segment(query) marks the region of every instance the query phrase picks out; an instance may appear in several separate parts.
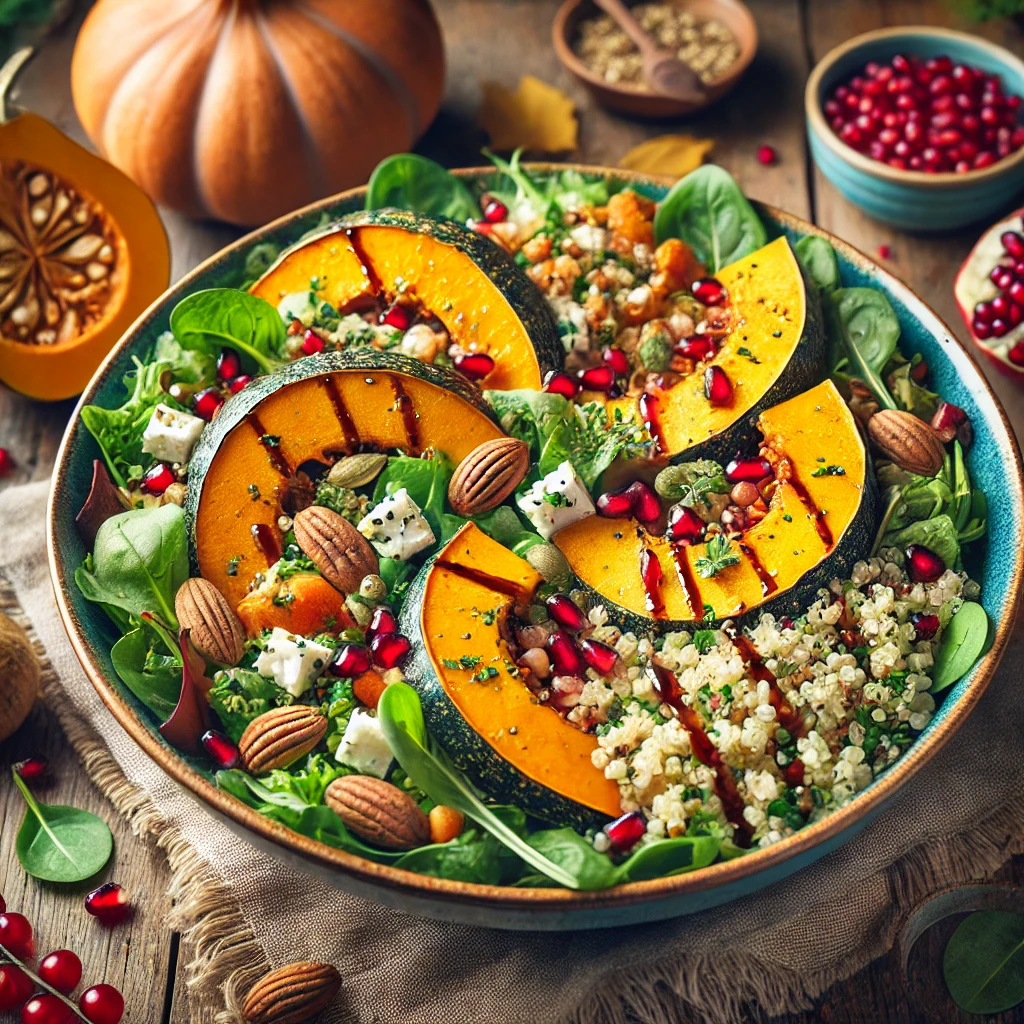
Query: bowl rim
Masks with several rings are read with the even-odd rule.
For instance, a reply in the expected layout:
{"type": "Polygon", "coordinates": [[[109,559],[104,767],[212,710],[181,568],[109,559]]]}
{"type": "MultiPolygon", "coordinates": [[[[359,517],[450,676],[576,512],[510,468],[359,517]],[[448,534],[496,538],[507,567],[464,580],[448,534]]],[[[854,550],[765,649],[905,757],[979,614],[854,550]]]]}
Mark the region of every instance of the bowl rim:
{"type": "Polygon", "coordinates": [[[622,97],[638,98],[662,105],[674,104],[679,107],[695,112],[712,102],[735,85],[755,58],[759,45],[759,32],[753,13],[743,0],[714,0],[716,3],[733,8],[748,24],[751,33],[749,45],[741,48],[738,58],[723,76],[706,87],[706,98],[698,104],[691,104],[657,93],[624,86],[609,82],[594,73],[577,57],[569,37],[569,20],[582,5],[592,0],[564,0],[556,12],[552,25],[553,44],[560,62],[579,79],[591,87],[601,89],[622,97]]]}
{"type": "Polygon", "coordinates": [[[952,29],[922,25],[918,26],[901,26],[872,30],[845,41],[832,49],[815,65],[805,85],[804,100],[805,112],[811,132],[840,159],[863,173],[895,184],[936,190],[962,188],[991,181],[1024,166],[1024,147],[989,166],[960,173],[949,171],[930,174],[922,171],[902,170],[872,159],[844,143],[827,122],[819,99],[822,81],[838,60],[847,54],[872,43],[912,36],[928,36],[937,39],[955,40],[969,45],[1013,66],[1024,82],[1024,61],[1002,46],[972,34],[952,29]]]}
{"type": "MultiPolygon", "coordinates": [[[[441,879],[376,863],[315,841],[272,821],[218,788],[150,732],[102,671],[66,594],[70,576],[58,548],[56,525],[61,512],[55,499],[66,483],[69,450],[80,430],[80,413],[112,370],[113,364],[132,344],[136,333],[154,318],[165,315],[166,292],[139,317],[104,360],[77,403],[59,447],[47,505],[47,559],[61,621],[85,673],[116,720],[151,759],[189,794],[213,811],[322,870],[341,871],[355,881],[437,901],[552,914],[625,907],[717,889],[777,867],[840,835],[880,806],[922,767],[949,739],[981,698],[1007,645],[1020,602],[1024,562],[1024,546],[1013,547],[1007,614],[995,626],[992,645],[975,666],[976,678],[948,714],[869,789],[855,796],[847,805],[776,844],[694,872],[590,891],[549,888],[518,888],[441,879]]],[[[1014,507],[1024,507],[1024,465],[1018,443],[1004,409],[974,358],[937,314],[903,282],[854,247],[810,223],[767,204],[759,205],[784,227],[825,237],[846,259],[863,268],[944,330],[952,349],[949,358],[972,370],[1002,425],[1004,438],[994,438],[1004,459],[1013,465],[1011,485],[1014,507]]],[[[253,246],[269,232],[365,193],[365,185],[317,201],[283,216],[223,247],[176,281],[172,288],[189,284],[229,254],[253,246]]],[[[543,162],[524,165],[536,171],[573,169],[580,172],[614,177],[635,184],[664,186],[664,182],[643,173],[594,165],[543,162]]],[[[455,169],[459,177],[476,178],[495,173],[493,166],[455,169]]]]}

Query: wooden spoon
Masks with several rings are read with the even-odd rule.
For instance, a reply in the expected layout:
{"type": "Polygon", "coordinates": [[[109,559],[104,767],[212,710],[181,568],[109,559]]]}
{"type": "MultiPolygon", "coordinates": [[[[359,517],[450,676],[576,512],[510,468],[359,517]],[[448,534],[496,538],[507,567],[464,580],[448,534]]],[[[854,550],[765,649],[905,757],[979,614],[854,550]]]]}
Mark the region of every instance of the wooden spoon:
{"type": "Polygon", "coordinates": [[[644,77],[648,85],[656,92],[683,102],[701,103],[705,98],[705,88],[697,73],[688,65],[677,58],[673,52],[659,46],[644,30],[621,0],[594,0],[597,6],[611,16],[636,45],[642,55],[644,77]]]}

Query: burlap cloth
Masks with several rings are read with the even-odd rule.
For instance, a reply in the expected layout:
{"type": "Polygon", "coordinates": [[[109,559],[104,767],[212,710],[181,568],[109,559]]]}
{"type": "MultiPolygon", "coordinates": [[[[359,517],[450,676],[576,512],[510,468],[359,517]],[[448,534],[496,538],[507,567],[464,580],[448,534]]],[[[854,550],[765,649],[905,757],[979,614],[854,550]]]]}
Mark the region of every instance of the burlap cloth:
{"type": "Polygon", "coordinates": [[[55,607],[44,554],[45,481],[0,492],[0,575],[10,582],[1,604],[21,607],[49,661],[44,693],[91,775],[142,837],[156,841],[167,853],[173,874],[169,926],[188,932],[199,955],[189,969],[194,1020],[237,1020],[237,994],[268,965],[275,966],[306,957],[335,963],[345,980],[341,999],[321,1019],[325,1022],[385,1022],[389,1024],[509,1024],[722,1021],[807,1007],[815,996],[889,949],[905,910],[942,885],[984,876],[1024,847],[1024,817],[1018,809],[1024,778],[1019,736],[1024,715],[1020,630],[977,710],[940,754],[917,775],[857,839],[784,883],[715,911],[654,925],[569,934],[508,933],[419,920],[355,899],[287,868],[237,838],[167,779],[113,720],[84,675],[69,645],[55,607]]]}

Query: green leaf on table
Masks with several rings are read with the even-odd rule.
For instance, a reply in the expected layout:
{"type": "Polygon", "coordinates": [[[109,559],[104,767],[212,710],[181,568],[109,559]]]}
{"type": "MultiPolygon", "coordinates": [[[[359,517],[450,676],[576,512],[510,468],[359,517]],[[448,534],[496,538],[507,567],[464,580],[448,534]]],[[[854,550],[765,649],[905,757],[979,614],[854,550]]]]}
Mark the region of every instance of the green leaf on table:
{"type": "Polygon", "coordinates": [[[932,672],[932,685],[929,692],[935,694],[946,689],[965,675],[988,646],[990,629],[989,619],[983,607],[975,602],[964,602],[945,628],[932,672]]]}
{"type": "Polygon", "coordinates": [[[29,808],[16,837],[16,853],[23,868],[32,876],[46,881],[70,883],[82,881],[95,875],[108,861],[113,848],[113,838],[108,826],[94,814],[77,808],[38,803],[22,779],[12,770],[13,779],[29,808]]]}
{"type": "Polygon", "coordinates": [[[943,956],[943,974],[950,994],[959,1007],[969,1013],[983,1015],[998,1014],[1024,1001],[1024,915],[1000,910],[979,910],[964,919],[949,939],[943,956]]]}
{"type": "Polygon", "coordinates": [[[417,212],[433,218],[449,218],[464,225],[467,220],[480,218],[480,207],[464,182],[433,160],[411,153],[399,153],[382,160],[374,170],[367,186],[366,209],[371,210],[388,207],[417,212]]]}

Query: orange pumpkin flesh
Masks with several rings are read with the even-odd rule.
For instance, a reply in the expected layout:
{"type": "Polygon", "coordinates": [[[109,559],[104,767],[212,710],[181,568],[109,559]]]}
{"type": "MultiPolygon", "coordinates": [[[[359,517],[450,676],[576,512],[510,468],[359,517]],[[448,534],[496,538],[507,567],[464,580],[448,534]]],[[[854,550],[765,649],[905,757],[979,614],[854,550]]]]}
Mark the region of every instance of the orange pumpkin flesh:
{"type": "MultiPolygon", "coordinates": [[[[46,253],[47,277],[51,281],[59,250],[68,248],[64,242],[55,255],[49,241],[67,239],[70,233],[55,216],[48,223],[47,246],[25,239],[22,226],[31,196],[10,187],[15,172],[23,164],[28,182],[40,171],[53,186],[54,194],[65,188],[72,191],[110,225],[114,246],[112,285],[91,305],[100,307],[68,339],[49,344],[32,344],[0,335],[0,380],[32,398],[54,400],[70,397],[83,389],[108,351],[141,313],[169,284],[170,256],[166,234],[152,201],[120,171],[71,140],[43,119],[27,112],[0,122],[0,160],[5,172],[4,200],[0,201],[0,226],[18,240],[28,267],[46,253]]],[[[14,303],[25,305],[25,284],[14,303]]],[[[58,316],[62,319],[67,312],[58,301],[58,316]]],[[[24,281],[31,282],[31,271],[24,281]]]]}
{"type": "Polygon", "coordinates": [[[250,637],[258,636],[262,630],[279,627],[297,635],[315,635],[322,632],[336,633],[353,626],[354,622],[345,607],[345,597],[322,577],[314,574],[293,576],[273,586],[254,590],[239,602],[235,611],[250,637]]]}
{"type": "Polygon", "coordinates": [[[75,107],[86,132],[101,151],[159,201],[189,214],[253,226],[336,191],[363,183],[381,158],[409,148],[437,112],[444,81],[444,52],[439,26],[426,0],[234,0],[165,0],[158,4],[129,0],[98,0],[79,32],[72,63],[72,90],[75,107]]]}

